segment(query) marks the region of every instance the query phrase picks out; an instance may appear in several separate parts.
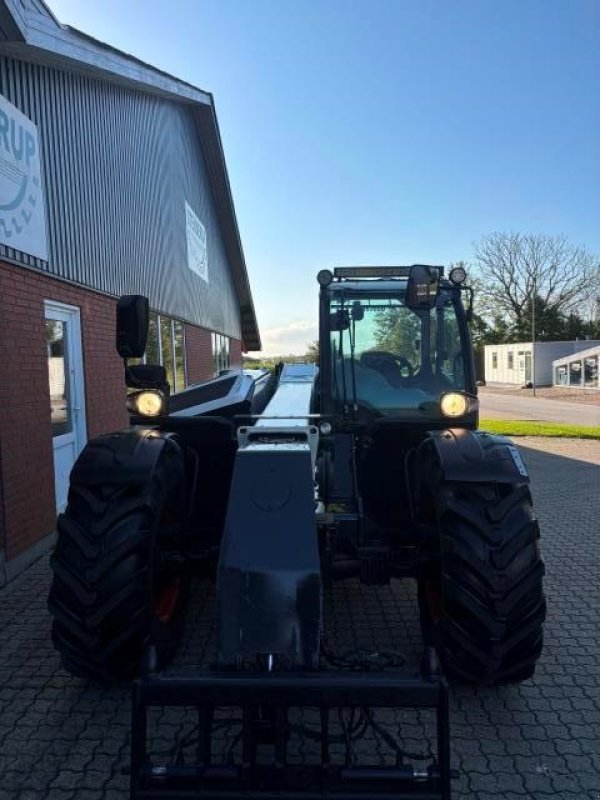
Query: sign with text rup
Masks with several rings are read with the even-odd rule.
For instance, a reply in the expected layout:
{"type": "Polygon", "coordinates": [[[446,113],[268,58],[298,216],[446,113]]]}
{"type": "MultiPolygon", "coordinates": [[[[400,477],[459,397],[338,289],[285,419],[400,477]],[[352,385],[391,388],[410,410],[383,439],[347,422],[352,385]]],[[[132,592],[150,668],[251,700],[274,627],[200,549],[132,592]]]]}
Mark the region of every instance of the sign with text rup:
{"type": "Polygon", "coordinates": [[[206,229],[187,202],[185,204],[188,265],[189,269],[191,270],[208,283],[208,262],[206,229]]]}
{"type": "Polygon", "coordinates": [[[36,125],[0,94],[0,243],[43,260],[48,259],[44,205],[42,188],[39,139],[36,125]]]}

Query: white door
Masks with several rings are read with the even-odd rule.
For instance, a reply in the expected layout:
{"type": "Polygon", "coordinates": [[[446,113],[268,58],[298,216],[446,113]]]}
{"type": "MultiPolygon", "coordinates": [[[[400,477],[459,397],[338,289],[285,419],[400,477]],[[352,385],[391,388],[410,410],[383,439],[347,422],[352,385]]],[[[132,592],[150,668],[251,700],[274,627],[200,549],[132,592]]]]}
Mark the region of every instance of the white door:
{"type": "Polygon", "coordinates": [[[84,378],[79,309],[51,301],[45,301],[46,343],[51,417],[52,427],[56,504],[58,513],[66,508],[70,472],[77,457],[85,445],[86,435],[84,378]]]}

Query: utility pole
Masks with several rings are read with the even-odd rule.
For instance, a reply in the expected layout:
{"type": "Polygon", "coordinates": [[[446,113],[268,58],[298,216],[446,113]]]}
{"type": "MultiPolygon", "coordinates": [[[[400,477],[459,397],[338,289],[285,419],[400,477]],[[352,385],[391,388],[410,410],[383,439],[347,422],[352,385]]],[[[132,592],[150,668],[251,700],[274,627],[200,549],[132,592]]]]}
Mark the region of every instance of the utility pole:
{"type": "Polygon", "coordinates": [[[532,366],[532,378],[533,396],[536,397],[536,383],[535,360],[535,344],[536,330],[535,326],[536,322],[535,315],[536,283],[536,279],[534,275],[533,280],[532,314],[532,356],[531,360],[532,366]]]}

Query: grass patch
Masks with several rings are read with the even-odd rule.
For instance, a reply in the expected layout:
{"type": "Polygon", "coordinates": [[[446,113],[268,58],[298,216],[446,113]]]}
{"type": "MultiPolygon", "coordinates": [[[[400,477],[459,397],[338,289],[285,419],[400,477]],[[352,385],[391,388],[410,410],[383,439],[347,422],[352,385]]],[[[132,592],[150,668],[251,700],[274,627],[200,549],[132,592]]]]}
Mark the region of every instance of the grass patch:
{"type": "Polygon", "coordinates": [[[566,437],[588,439],[600,439],[600,426],[587,426],[538,421],[516,420],[505,420],[483,419],[480,423],[479,428],[485,431],[512,436],[566,437]]]}

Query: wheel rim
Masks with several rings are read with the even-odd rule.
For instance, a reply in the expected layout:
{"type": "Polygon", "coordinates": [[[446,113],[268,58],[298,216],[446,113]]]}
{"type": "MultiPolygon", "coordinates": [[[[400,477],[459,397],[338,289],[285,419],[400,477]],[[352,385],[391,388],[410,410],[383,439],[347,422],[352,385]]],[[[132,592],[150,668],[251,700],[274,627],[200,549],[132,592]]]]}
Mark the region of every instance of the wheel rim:
{"type": "MultiPolygon", "coordinates": [[[[159,553],[157,551],[154,574],[154,616],[161,624],[167,624],[173,619],[177,612],[182,590],[181,576],[173,573],[173,569],[161,562],[159,553]]],[[[160,547],[160,542],[165,531],[179,525],[179,520],[174,510],[165,508],[160,516],[159,531],[156,547],[160,547]]]]}
{"type": "Polygon", "coordinates": [[[155,605],[155,617],[162,623],[168,623],[173,617],[176,611],[181,591],[181,583],[180,578],[176,578],[162,588],[158,593],[155,605]]]}
{"type": "Polygon", "coordinates": [[[442,617],[442,599],[439,584],[431,578],[428,578],[425,582],[425,599],[429,616],[432,623],[438,624],[442,617]]]}

